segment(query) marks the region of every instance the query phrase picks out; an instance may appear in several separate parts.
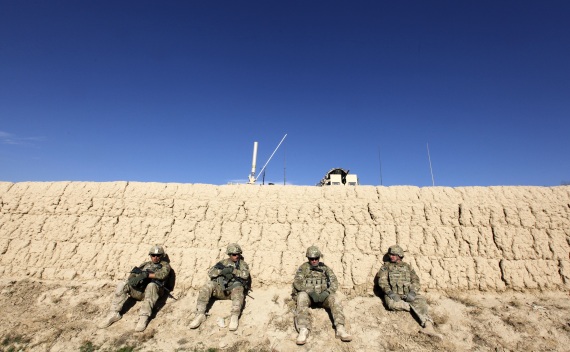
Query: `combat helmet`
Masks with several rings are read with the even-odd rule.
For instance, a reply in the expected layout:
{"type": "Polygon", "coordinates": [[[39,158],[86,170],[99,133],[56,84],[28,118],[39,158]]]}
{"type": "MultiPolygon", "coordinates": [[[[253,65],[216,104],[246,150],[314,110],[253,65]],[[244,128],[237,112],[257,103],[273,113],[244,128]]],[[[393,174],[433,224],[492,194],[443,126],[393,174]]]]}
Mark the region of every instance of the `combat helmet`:
{"type": "Polygon", "coordinates": [[[158,245],[154,245],[149,251],[149,255],[155,254],[153,255],[159,254],[157,255],[163,256],[165,252],[164,251],[163,247],[158,245]]]}
{"type": "Polygon", "coordinates": [[[236,243],[230,243],[227,247],[226,253],[229,255],[232,254],[242,254],[242,250],[240,246],[236,243]]]}
{"type": "Polygon", "coordinates": [[[317,246],[311,246],[307,248],[306,255],[307,258],[316,258],[321,257],[322,254],[317,246]]]}
{"type": "Polygon", "coordinates": [[[401,258],[405,257],[404,256],[404,250],[398,245],[394,245],[388,248],[388,254],[398,255],[401,258]]]}

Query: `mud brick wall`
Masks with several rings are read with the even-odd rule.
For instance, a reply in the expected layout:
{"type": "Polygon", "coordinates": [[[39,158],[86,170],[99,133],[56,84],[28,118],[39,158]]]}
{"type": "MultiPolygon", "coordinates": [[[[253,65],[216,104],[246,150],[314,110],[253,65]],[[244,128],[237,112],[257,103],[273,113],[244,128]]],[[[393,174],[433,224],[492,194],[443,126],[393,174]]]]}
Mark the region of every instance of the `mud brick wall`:
{"type": "Polygon", "coordinates": [[[389,246],[398,243],[407,250],[405,259],[414,265],[426,289],[495,291],[540,289],[559,290],[570,288],[570,187],[467,187],[463,188],[392,186],[327,187],[177,184],[122,182],[99,183],[89,182],[0,182],[0,277],[19,279],[30,278],[46,280],[105,281],[123,278],[132,266],[146,260],[149,247],[155,243],[164,245],[176,270],[178,287],[197,288],[205,281],[207,269],[225,255],[225,245],[238,241],[251,268],[254,287],[290,285],[295,270],[304,260],[305,248],[314,244],[319,246],[324,254],[323,261],[335,270],[344,292],[351,294],[371,292],[373,279],[389,246]]]}

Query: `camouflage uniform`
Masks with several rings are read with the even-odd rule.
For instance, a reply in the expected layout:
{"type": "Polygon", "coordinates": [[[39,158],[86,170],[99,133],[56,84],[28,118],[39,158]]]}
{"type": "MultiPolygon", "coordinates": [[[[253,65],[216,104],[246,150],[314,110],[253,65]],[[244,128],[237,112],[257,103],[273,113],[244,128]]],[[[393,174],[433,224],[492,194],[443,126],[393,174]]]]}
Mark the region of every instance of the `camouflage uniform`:
{"type": "Polygon", "coordinates": [[[250,274],[248,265],[240,255],[240,259],[235,263],[229,258],[222,260],[209,270],[208,274],[211,280],[200,289],[197,300],[197,306],[196,310],[197,314],[204,314],[209,301],[212,296],[218,299],[232,299],[231,315],[240,315],[246,294],[244,285],[249,285],[250,274]],[[220,274],[222,270],[218,267],[233,267],[233,277],[228,281],[225,277],[220,274]]]}
{"type": "Polygon", "coordinates": [[[335,293],[338,288],[338,280],[332,269],[320,261],[317,267],[312,267],[310,263],[304,262],[298,269],[295,276],[293,284],[293,296],[297,303],[297,308],[295,322],[298,330],[304,328],[311,330],[312,321],[309,308],[311,307],[312,301],[308,293],[315,292],[318,294],[326,290],[330,293],[326,299],[321,303],[322,307],[330,309],[336,326],[345,324],[345,319],[339,297],[335,293]]]}
{"type": "MultiPolygon", "coordinates": [[[[139,311],[139,315],[149,317],[152,313],[153,308],[159,298],[163,293],[164,290],[155,283],[151,282],[151,279],[147,279],[142,283],[135,287],[134,287],[129,284],[128,279],[118,284],[116,289],[111,307],[111,313],[119,313],[129,296],[138,301],[143,301],[139,311]]],[[[138,266],[142,271],[147,270],[153,272],[155,276],[154,280],[164,283],[170,273],[171,269],[170,264],[162,259],[159,263],[155,264],[151,261],[145,262],[138,266]]],[[[134,277],[136,274],[131,273],[129,278],[134,277]]]]}
{"type": "Polygon", "coordinates": [[[410,305],[417,314],[422,326],[430,319],[428,313],[428,307],[425,298],[417,294],[420,288],[420,281],[418,276],[412,267],[407,263],[400,261],[399,263],[385,262],[377,274],[379,286],[385,294],[385,301],[389,310],[399,310],[410,311],[410,305]],[[412,291],[416,293],[415,300],[406,300],[407,296],[412,291]],[[398,296],[401,300],[394,300],[387,295],[392,292],[398,296]]]}

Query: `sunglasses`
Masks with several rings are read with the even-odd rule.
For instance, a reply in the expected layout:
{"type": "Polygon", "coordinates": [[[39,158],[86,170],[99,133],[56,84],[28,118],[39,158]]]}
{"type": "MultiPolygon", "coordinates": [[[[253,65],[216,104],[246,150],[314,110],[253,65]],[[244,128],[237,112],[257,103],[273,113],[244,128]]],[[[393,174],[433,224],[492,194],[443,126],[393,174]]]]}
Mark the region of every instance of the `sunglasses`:
{"type": "Polygon", "coordinates": [[[309,261],[316,261],[320,259],[320,257],[316,257],[312,258],[308,258],[309,261]]]}
{"type": "Polygon", "coordinates": [[[150,254],[151,257],[161,257],[161,255],[159,254],[150,254]]]}
{"type": "Polygon", "coordinates": [[[231,253],[230,256],[239,256],[239,254],[237,253],[231,253]]]}

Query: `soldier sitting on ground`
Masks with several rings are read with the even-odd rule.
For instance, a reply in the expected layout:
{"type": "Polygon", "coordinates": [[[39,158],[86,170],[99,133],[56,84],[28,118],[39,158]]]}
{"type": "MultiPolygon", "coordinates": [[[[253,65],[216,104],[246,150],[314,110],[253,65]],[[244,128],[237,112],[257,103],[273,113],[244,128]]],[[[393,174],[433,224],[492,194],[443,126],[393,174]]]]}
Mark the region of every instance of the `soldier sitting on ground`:
{"type": "Polygon", "coordinates": [[[317,246],[312,246],[307,249],[306,254],[308,261],[302,264],[298,269],[295,276],[293,284],[293,297],[297,303],[295,322],[296,327],[299,333],[296,343],[299,345],[305,344],[312,324],[310,313],[310,307],[313,305],[330,309],[336,329],[336,336],[342,340],[347,342],[352,340],[351,335],[345,330],[345,319],[339,297],[335,293],[338,288],[338,281],[332,269],[320,261],[321,253],[317,246]]]}
{"type": "Polygon", "coordinates": [[[249,267],[243,259],[241,247],[237,244],[233,243],[228,245],[227,250],[228,258],[219,262],[209,270],[208,274],[211,280],[200,289],[197,300],[196,315],[189,327],[193,329],[198,328],[206,319],[206,309],[210,299],[213,296],[218,299],[231,299],[232,303],[229,330],[233,331],[237,330],[239,322],[239,318],[250,281],[249,267]]]}
{"type": "Polygon", "coordinates": [[[397,245],[393,245],[388,249],[389,262],[384,263],[377,274],[378,280],[378,285],[383,292],[386,305],[389,310],[413,311],[417,316],[423,329],[419,331],[421,332],[441,339],[441,336],[435,332],[432,319],[428,316],[428,307],[425,298],[418,294],[420,287],[420,281],[418,276],[412,267],[407,263],[403,262],[404,252],[402,248],[397,245]]]}
{"type": "Polygon", "coordinates": [[[120,282],[117,287],[113,296],[111,307],[111,311],[108,317],[103,320],[99,326],[101,328],[105,328],[122,318],[120,312],[124,304],[129,296],[134,299],[142,302],[139,312],[139,319],[134,331],[140,332],[145,330],[154,307],[158,299],[165,291],[163,287],[171,271],[171,267],[167,261],[163,260],[165,252],[162,246],[155,245],[149,250],[150,261],[145,262],[134,268],[127,280],[120,282]]]}

